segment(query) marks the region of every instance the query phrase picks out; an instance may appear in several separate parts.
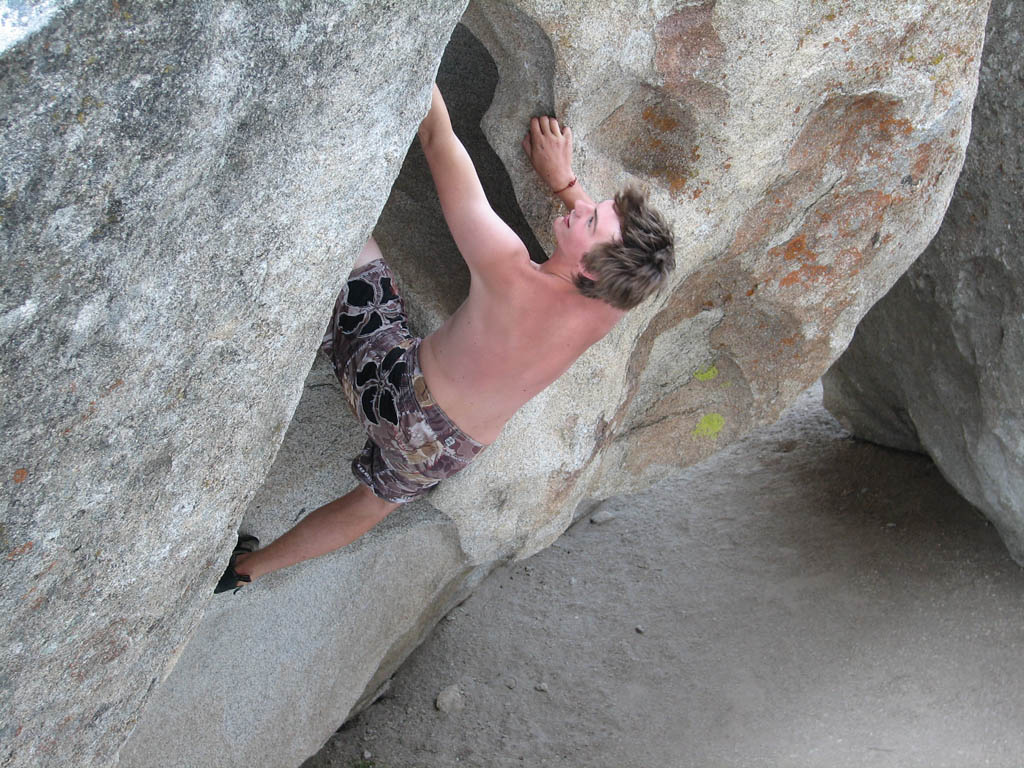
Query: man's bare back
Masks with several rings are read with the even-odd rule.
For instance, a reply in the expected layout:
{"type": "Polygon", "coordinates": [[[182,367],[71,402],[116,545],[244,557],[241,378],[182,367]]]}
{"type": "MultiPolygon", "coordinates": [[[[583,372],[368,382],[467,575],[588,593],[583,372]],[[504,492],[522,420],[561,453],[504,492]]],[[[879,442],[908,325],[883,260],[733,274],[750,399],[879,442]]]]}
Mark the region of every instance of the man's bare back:
{"type": "Polygon", "coordinates": [[[507,271],[508,279],[497,292],[482,284],[473,286],[467,299],[442,327],[422,341],[420,358],[427,384],[440,406],[458,426],[483,444],[492,444],[509,418],[525,403],[558,378],[587,348],[604,336],[625,313],[601,302],[581,296],[571,283],[531,262],[524,246],[521,253],[508,256],[513,265],[507,271]]]}
{"type": "MultiPolygon", "coordinates": [[[[486,226],[453,232],[471,274],[470,295],[442,327],[422,341],[421,361],[426,381],[437,402],[460,428],[484,444],[492,443],[515,411],[558,378],[590,346],[607,334],[625,312],[602,301],[582,296],[573,283],[584,253],[595,245],[620,236],[620,225],[611,200],[595,205],[576,182],[571,169],[572,133],[550,118],[535,118],[522,145],[541,177],[560,193],[571,213],[553,222],[556,248],[549,261],[538,265],[530,260],[525,246],[497,217],[485,221],[486,226]],[[480,259],[472,251],[491,245],[493,251],[480,259]]],[[[432,108],[420,131],[444,208],[447,162],[432,156],[430,129],[447,134],[446,112],[436,86],[432,108]]],[[[451,204],[444,211],[451,224],[451,204]]]]}

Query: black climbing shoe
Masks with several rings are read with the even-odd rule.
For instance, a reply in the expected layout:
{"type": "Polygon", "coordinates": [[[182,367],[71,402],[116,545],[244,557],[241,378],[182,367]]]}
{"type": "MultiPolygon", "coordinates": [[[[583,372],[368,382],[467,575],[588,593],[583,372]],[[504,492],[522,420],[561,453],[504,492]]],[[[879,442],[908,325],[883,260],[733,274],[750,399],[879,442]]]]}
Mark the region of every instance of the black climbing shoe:
{"type": "Polygon", "coordinates": [[[251,577],[236,573],[234,567],[238,554],[253,552],[259,547],[259,541],[256,537],[247,535],[239,535],[238,541],[233,551],[226,570],[216,585],[214,592],[216,594],[231,590],[236,592],[246,584],[251,582],[251,577]]]}

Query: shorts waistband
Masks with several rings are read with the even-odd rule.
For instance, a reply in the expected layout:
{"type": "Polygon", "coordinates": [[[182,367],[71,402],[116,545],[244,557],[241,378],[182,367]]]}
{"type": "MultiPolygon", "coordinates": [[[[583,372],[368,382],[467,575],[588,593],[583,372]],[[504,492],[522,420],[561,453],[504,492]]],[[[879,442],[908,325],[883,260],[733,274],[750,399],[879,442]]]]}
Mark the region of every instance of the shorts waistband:
{"type": "Polygon", "coordinates": [[[409,365],[407,372],[416,399],[423,411],[431,411],[444,421],[458,439],[463,440],[474,447],[483,450],[486,446],[476,440],[461,429],[438,404],[429,390],[420,365],[419,350],[423,339],[417,339],[407,353],[407,358],[409,365]],[[416,385],[417,380],[422,382],[420,386],[416,385]]]}

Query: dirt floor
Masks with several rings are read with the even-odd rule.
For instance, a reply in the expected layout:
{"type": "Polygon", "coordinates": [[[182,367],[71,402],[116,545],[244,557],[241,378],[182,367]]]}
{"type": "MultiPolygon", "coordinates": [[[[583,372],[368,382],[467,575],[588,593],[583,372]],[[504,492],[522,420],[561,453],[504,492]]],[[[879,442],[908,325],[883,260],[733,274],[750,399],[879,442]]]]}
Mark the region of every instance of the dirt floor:
{"type": "Polygon", "coordinates": [[[440,768],[444,766],[615,768],[746,766],[1016,767],[1024,765],[1024,572],[1010,559],[991,526],[947,485],[929,459],[852,440],[820,406],[820,388],[813,388],[776,423],[699,465],[676,473],[646,492],[609,499],[596,510],[612,519],[594,524],[587,515],[544,553],[494,573],[469,600],[453,611],[396,674],[387,695],[344,727],[304,768],[440,768]]]}

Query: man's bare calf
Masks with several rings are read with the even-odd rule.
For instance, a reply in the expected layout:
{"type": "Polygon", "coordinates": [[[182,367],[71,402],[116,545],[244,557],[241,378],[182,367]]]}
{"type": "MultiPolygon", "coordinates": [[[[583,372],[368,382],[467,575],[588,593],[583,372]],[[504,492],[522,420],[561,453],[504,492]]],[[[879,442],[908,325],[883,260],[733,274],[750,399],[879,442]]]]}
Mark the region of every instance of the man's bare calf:
{"type": "Polygon", "coordinates": [[[367,486],[359,484],[352,491],[310,513],[295,526],[269,545],[254,552],[239,555],[235,561],[234,570],[240,576],[248,576],[254,580],[266,574],[300,562],[326,554],[347,545],[368,531],[401,504],[377,498],[367,486]]]}
{"type": "MultiPolygon", "coordinates": [[[[313,511],[293,528],[266,547],[255,552],[238,554],[233,567],[237,575],[249,577],[254,580],[266,574],[333,551],[350,543],[369,530],[400,505],[378,498],[366,485],[361,484],[343,496],[313,511]]],[[[383,257],[375,238],[370,237],[361,250],[353,266],[353,270],[383,257]]]]}

